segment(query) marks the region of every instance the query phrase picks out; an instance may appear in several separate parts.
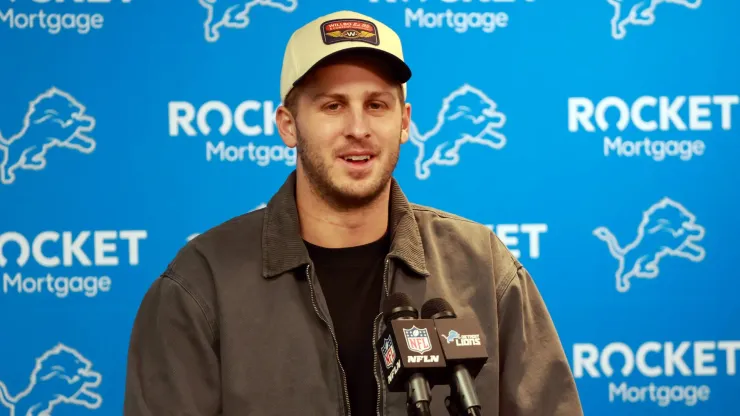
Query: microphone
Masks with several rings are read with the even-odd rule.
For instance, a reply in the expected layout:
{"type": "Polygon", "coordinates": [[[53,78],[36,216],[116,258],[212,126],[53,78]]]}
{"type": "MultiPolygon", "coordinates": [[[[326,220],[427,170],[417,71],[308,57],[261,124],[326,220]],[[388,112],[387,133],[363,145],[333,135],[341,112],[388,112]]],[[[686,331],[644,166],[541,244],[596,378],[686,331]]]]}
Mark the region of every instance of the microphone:
{"type": "Polygon", "coordinates": [[[418,319],[419,313],[412,305],[410,297],[404,293],[393,293],[384,300],[383,313],[386,329],[375,345],[377,351],[383,358],[383,372],[390,392],[407,392],[407,411],[408,415],[431,416],[431,386],[444,382],[446,375],[446,364],[439,338],[435,334],[434,320],[428,319],[418,319]]]}
{"type": "Polygon", "coordinates": [[[423,319],[432,319],[448,366],[448,376],[451,380],[450,385],[452,399],[448,398],[445,403],[451,415],[460,415],[477,416],[481,415],[481,405],[472,382],[488,359],[484,335],[479,323],[475,318],[458,318],[450,304],[442,298],[434,298],[424,303],[421,315],[423,319]]]}

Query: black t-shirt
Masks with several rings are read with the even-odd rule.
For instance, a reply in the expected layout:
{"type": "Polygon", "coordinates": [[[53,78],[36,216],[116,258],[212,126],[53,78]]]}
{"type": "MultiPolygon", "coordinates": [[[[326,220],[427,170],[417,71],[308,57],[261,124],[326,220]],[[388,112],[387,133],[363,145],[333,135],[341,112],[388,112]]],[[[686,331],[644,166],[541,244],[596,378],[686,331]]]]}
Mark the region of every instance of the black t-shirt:
{"type": "Polygon", "coordinates": [[[346,374],[351,409],[354,416],[375,415],[377,395],[377,391],[374,368],[373,322],[380,310],[381,293],[383,285],[384,260],[389,248],[389,239],[387,233],[384,237],[372,243],[355,247],[332,249],[320,247],[305,242],[314,265],[319,283],[325,296],[339,346],[339,357],[346,374]]]}

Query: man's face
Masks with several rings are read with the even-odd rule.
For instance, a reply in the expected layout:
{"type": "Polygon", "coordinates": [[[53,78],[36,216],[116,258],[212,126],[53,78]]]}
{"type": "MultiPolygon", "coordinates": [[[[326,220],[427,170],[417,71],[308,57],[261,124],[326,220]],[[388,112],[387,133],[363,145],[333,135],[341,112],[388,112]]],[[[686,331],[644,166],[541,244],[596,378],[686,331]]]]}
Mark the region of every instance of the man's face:
{"type": "Polygon", "coordinates": [[[406,141],[410,114],[410,106],[401,104],[400,97],[401,91],[398,85],[388,81],[369,63],[344,61],[322,67],[314,72],[309,80],[301,89],[296,104],[297,113],[294,135],[288,134],[284,139],[288,146],[297,145],[299,158],[297,170],[307,177],[312,187],[321,197],[338,206],[347,208],[365,205],[376,198],[387,187],[399,157],[400,144],[406,141]]]}

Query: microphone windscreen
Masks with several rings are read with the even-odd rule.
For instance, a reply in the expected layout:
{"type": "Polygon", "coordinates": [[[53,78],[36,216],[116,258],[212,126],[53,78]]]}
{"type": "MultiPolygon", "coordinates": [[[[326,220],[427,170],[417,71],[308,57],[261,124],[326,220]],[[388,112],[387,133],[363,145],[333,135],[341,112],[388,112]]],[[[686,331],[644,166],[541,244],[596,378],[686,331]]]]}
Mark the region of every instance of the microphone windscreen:
{"type": "Polygon", "coordinates": [[[422,319],[431,319],[437,315],[443,314],[447,316],[456,317],[454,310],[450,304],[445,300],[441,298],[434,298],[426,301],[422,307],[421,315],[422,319]]]}
{"type": "Polygon", "coordinates": [[[418,318],[418,311],[414,308],[410,297],[404,293],[391,293],[385,300],[383,306],[383,314],[386,322],[401,317],[411,318],[415,319],[418,318]]]}

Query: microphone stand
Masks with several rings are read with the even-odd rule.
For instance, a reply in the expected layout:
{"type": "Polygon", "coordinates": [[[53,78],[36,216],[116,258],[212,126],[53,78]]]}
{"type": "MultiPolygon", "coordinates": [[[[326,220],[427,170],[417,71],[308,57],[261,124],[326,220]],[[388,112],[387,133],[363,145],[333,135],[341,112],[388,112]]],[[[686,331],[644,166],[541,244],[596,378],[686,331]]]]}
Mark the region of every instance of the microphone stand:
{"type": "Polygon", "coordinates": [[[454,383],[450,385],[450,396],[445,398],[445,406],[450,416],[482,416],[481,411],[479,407],[473,407],[467,410],[467,412],[464,411],[460,402],[460,395],[454,383]]]}
{"type": "Polygon", "coordinates": [[[415,406],[414,406],[407,402],[407,412],[408,416],[431,416],[431,412],[430,408],[429,403],[425,402],[420,402],[415,406]]]}
{"type": "Polygon", "coordinates": [[[430,402],[431,402],[430,390],[428,382],[422,377],[420,373],[416,373],[409,378],[407,389],[408,389],[407,410],[407,414],[410,416],[431,416],[430,402]]]}
{"type": "MultiPolygon", "coordinates": [[[[471,407],[467,412],[463,411],[459,398],[460,398],[460,394],[453,383],[450,387],[450,396],[445,398],[445,406],[450,416],[483,416],[479,407],[471,407]]],[[[431,416],[429,401],[421,401],[417,402],[416,406],[412,406],[410,399],[407,403],[407,416],[431,416]]]]}

